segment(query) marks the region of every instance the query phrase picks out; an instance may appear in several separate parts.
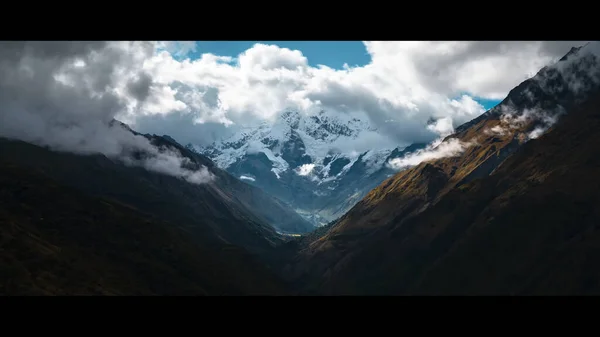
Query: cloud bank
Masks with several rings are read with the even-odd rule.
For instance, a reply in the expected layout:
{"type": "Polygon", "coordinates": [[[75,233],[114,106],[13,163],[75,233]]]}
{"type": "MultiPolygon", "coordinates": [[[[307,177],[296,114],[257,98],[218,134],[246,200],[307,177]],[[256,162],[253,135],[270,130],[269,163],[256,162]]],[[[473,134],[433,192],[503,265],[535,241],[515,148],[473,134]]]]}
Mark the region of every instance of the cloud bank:
{"type": "Polygon", "coordinates": [[[260,43],[238,55],[216,55],[205,53],[195,59],[188,58],[189,53],[199,51],[194,42],[0,42],[0,135],[49,146],[55,149],[83,153],[102,153],[116,158],[143,148],[153,158],[134,163],[159,172],[167,172],[194,182],[202,182],[211,177],[207,171],[191,171],[181,168],[187,164],[177,154],[153,147],[145,138],[133,135],[125,129],[108,125],[113,118],[121,119],[141,132],[168,134],[182,143],[203,144],[235,132],[238,128],[265,121],[275,121],[284,110],[293,109],[309,114],[322,109],[367,119],[380,133],[400,146],[416,142],[428,142],[448,133],[456,127],[482,113],[484,109],[472,97],[502,98],[510,89],[545,65],[563,55],[573,46],[582,45],[582,41],[538,42],[532,41],[510,42],[364,42],[372,61],[364,66],[333,69],[325,66],[311,67],[302,52],[260,43]]]}
{"type": "Polygon", "coordinates": [[[176,51],[161,50],[145,61],[143,67],[152,77],[157,93],[163,93],[151,108],[140,114],[129,116],[129,120],[145,130],[155,132],[166,129],[173,130],[174,137],[182,142],[202,145],[235,132],[238,127],[251,125],[260,121],[274,121],[283,110],[292,109],[310,113],[323,109],[344,114],[352,114],[370,121],[380,132],[400,145],[432,141],[447,131],[481,114],[485,109],[472,98],[502,99],[508,91],[549,63],[564,55],[571,47],[581,45],[584,41],[450,42],[374,42],[363,43],[372,60],[364,66],[333,69],[325,66],[311,67],[302,52],[272,45],[257,44],[239,55],[222,55],[204,54],[199,58],[178,60],[176,51]],[[432,128],[431,119],[442,123],[432,128]]]}
{"type": "Polygon", "coordinates": [[[150,170],[177,176],[193,183],[204,183],[213,177],[204,167],[193,171],[181,167],[189,164],[187,159],[174,152],[154,147],[146,138],[134,134],[117,123],[112,123],[114,116],[125,113],[133,113],[156,102],[156,94],[162,88],[154,86],[152,78],[141,66],[144,60],[154,55],[154,45],[147,43],[113,42],[11,42],[0,42],[0,136],[21,140],[58,150],[84,154],[101,153],[109,157],[120,159],[131,165],[140,165],[150,170]],[[142,157],[136,159],[136,154],[144,153],[142,157]]]}

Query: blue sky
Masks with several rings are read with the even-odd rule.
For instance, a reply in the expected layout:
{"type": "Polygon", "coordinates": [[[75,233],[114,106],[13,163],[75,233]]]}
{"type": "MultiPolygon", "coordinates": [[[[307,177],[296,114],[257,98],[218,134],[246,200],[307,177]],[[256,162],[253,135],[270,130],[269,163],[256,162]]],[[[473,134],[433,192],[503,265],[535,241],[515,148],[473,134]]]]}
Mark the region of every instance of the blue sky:
{"type": "MultiPolygon", "coordinates": [[[[196,44],[196,51],[188,55],[191,59],[199,57],[202,53],[210,53],[222,56],[235,56],[252,47],[255,43],[274,44],[284,48],[288,48],[294,50],[300,50],[307,59],[311,66],[325,65],[335,69],[342,69],[345,62],[350,66],[362,66],[370,63],[370,57],[364,45],[361,41],[198,41],[196,44]]],[[[487,110],[498,104],[501,100],[493,100],[476,97],[472,98],[478,102],[487,110]]]]}
{"type": "Polygon", "coordinates": [[[364,45],[361,41],[199,41],[197,43],[196,52],[191,54],[191,57],[198,56],[203,53],[211,53],[224,56],[236,56],[242,52],[252,47],[255,43],[274,44],[280,47],[295,50],[300,50],[308,60],[311,66],[324,65],[337,69],[341,69],[346,62],[349,66],[361,66],[370,63],[370,57],[364,45]]]}
{"type": "Polygon", "coordinates": [[[464,94],[468,94],[466,95],[472,96],[472,98],[484,107],[486,111],[492,108],[501,102],[501,100],[489,99],[477,97],[473,97],[471,94],[467,93],[462,93],[458,95],[454,98],[459,98],[464,94]]]}
{"type": "Polygon", "coordinates": [[[487,110],[491,109],[492,108],[501,102],[501,100],[494,100],[482,98],[474,97],[474,101],[475,100],[480,104],[487,110]]]}

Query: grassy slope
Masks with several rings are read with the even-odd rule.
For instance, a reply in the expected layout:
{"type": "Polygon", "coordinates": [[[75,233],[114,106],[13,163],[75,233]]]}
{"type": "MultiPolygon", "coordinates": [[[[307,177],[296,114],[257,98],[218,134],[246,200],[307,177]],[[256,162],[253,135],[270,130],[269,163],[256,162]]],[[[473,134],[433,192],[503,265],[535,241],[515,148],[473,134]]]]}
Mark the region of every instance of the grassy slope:
{"type": "Polygon", "coordinates": [[[490,176],[472,181],[450,191],[441,198],[438,203],[420,214],[379,231],[347,260],[341,259],[321,287],[324,292],[339,294],[600,294],[600,273],[595,267],[600,261],[600,191],[600,134],[600,94],[579,108],[572,111],[548,134],[526,144],[504,163],[490,176]]]}

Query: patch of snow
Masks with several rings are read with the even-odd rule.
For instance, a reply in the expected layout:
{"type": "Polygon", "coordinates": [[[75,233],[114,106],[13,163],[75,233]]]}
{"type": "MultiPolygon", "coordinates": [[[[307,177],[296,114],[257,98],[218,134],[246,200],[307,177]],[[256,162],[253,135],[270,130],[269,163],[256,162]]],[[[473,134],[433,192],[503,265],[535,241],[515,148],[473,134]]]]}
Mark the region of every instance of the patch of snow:
{"type": "Polygon", "coordinates": [[[241,157],[245,154],[245,148],[234,149],[232,148],[225,148],[221,149],[221,153],[217,156],[213,157],[212,159],[218,167],[225,169],[237,161],[241,157]]]}
{"type": "Polygon", "coordinates": [[[241,175],[240,178],[242,180],[248,180],[253,182],[257,180],[256,179],[252,177],[243,175],[241,175]]]}
{"type": "Polygon", "coordinates": [[[350,162],[344,166],[340,172],[336,175],[338,177],[346,173],[356,162],[359,158],[360,156],[355,154],[350,158],[350,162]]]}
{"type": "Polygon", "coordinates": [[[273,167],[271,169],[272,172],[274,172],[277,178],[280,179],[280,174],[288,170],[289,166],[289,164],[278,154],[274,154],[271,150],[267,148],[263,148],[260,152],[264,153],[267,157],[272,163],[273,167]]]}
{"type": "Polygon", "coordinates": [[[370,150],[366,152],[362,159],[362,160],[366,165],[366,174],[372,174],[381,168],[382,168],[386,161],[386,160],[393,150],[389,149],[385,149],[383,150],[370,150]]]}

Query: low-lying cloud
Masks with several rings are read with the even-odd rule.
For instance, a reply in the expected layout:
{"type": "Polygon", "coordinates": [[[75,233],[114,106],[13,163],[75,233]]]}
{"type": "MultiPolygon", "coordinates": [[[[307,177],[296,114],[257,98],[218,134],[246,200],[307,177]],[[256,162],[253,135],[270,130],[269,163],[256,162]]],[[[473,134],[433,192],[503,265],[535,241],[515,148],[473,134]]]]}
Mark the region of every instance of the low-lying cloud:
{"type": "Polygon", "coordinates": [[[204,183],[212,179],[212,175],[204,166],[195,171],[185,168],[190,166],[189,159],[183,157],[177,152],[153,146],[147,138],[135,134],[113,121],[117,115],[133,113],[153,102],[153,95],[163,89],[154,85],[154,80],[140,67],[140,62],[154,54],[154,45],[143,42],[11,42],[0,42],[0,136],[50,147],[54,150],[86,154],[99,153],[122,161],[129,165],[138,165],[150,170],[179,177],[193,183],[204,183]]]}
{"type": "Polygon", "coordinates": [[[600,43],[589,43],[578,50],[574,50],[561,61],[542,69],[536,76],[532,77],[533,85],[522,93],[523,97],[527,99],[523,104],[529,107],[523,108],[517,108],[512,100],[496,108],[500,109],[500,124],[483,131],[488,135],[505,135],[516,130],[523,130],[528,126],[527,139],[535,139],[542,135],[557,122],[561,115],[565,114],[567,109],[562,104],[571,104],[584,101],[590,93],[600,89],[600,43]],[[540,94],[549,95],[551,99],[540,98],[540,94]],[[532,90],[538,91],[535,94],[532,90]]]}
{"type": "Polygon", "coordinates": [[[301,176],[306,176],[310,175],[315,167],[315,164],[311,163],[312,164],[304,164],[300,166],[296,169],[296,173],[301,176]]]}
{"type": "MultiPolygon", "coordinates": [[[[589,43],[559,62],[548,66],[532,77],[533,85],[521,93],[521,97],[512,97],[523,100],[517,104],[510,99],[496,108],[499,113],[499,124],[483,130],[484,135],[499,136],[505,136],[515,132],[527,131],[526,136],[527,140],[538,138],[556,123],[560,116],[566,112],[563,102],[580,102],[586,99],[590,92],[594,92],[600,88],[600,43],[589,43]],[[550,95],[550,100],[544,99],[550,95]]],[[[476,141],[464,142],[454,138],[442,142],[440,138],[426,148],[389,161],[388,166],[398,170],[418,165],[422,162],[461,155],[469,146],[475,145],[476,141]]],[[[442,135],[453,133],[451,121],[446,118],[442,118],[429,123],[428,128],[442,135]]]]}
{"type": "Polygon", "coordinates": [[[415,152],[407,154],[402,157],[389,160],[388,164],[391,169],[399,170],[416,166],[420,163],[443,158],[459,156],[469,147],[475,144],[475,142],[463,142],[455,138],[450,138],[449,140],[443,141],[437,141],[431,144],[424,149],[415,151],[415,152]]]}
{"type": "Polygon", "coordinates": [[[500,124],[486,131],[502,134],[512,130],[520,129],[532,123],[538,123],[537,128],[545,130],[554,125],[559,117],[564,111],[563,107],[557,106],[551,111],[546,110],[537,107],[532,109],[522,109],[520,112],[511,108],[504,108],[500,117],[500,124]]]}

